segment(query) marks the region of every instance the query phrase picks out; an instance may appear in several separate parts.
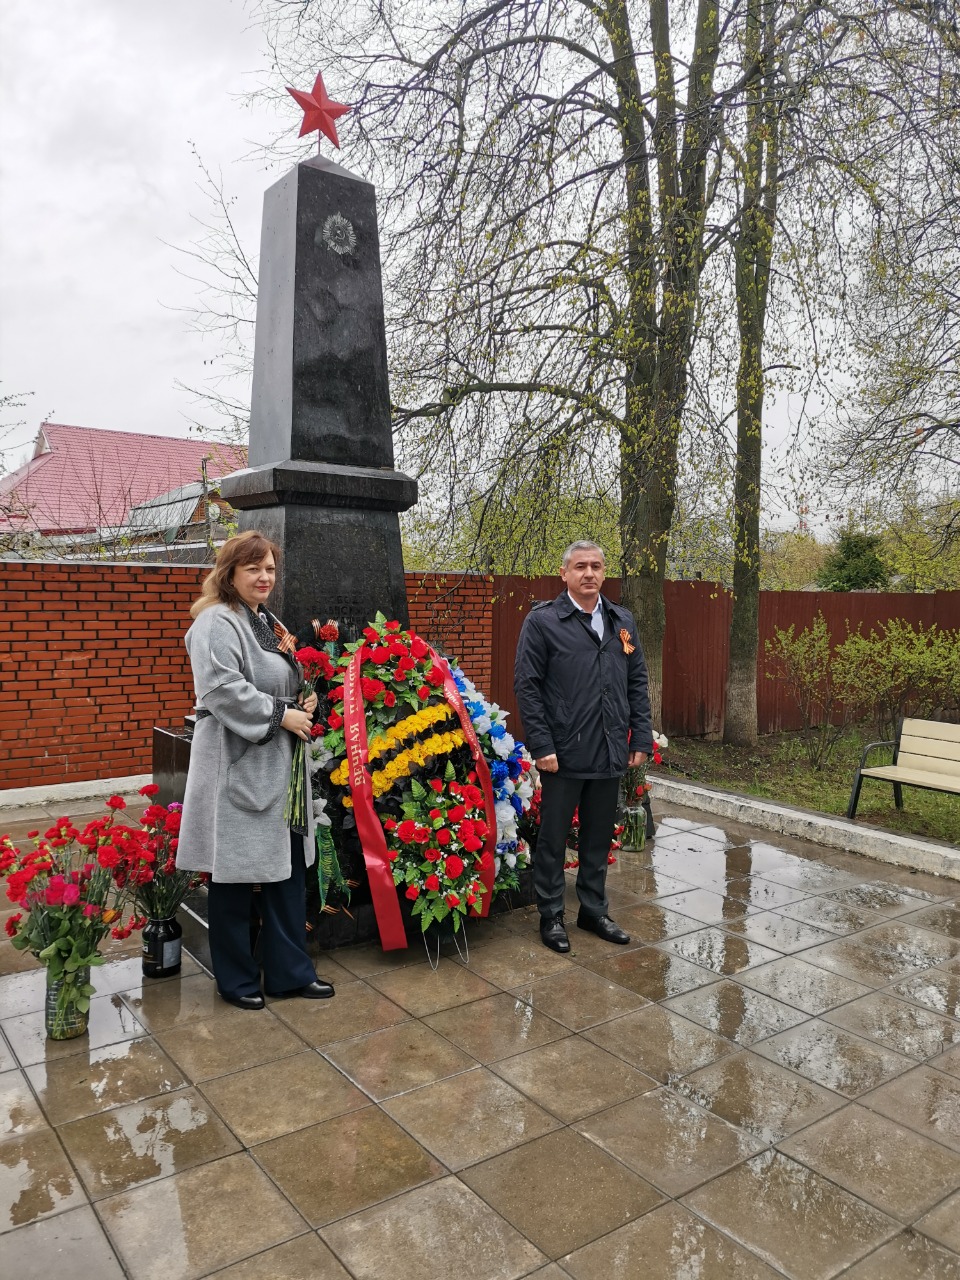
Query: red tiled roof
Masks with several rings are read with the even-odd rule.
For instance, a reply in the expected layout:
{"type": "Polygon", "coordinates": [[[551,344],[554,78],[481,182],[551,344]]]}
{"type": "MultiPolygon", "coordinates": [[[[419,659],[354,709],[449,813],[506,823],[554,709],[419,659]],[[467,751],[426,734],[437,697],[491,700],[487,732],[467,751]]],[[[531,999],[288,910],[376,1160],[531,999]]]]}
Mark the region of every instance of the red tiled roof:
{"type": "Polygon", "coordinates": [[[43,422],[40,429],[33,458],[16,471],[0,479],[0,528],[49,533],[77,533],[124,524],[132,507],[201,477],[201,462],[206,457],[208,478],[216,478],[246,466],[246,449],[218,442],[79,427],[43,422]]]}

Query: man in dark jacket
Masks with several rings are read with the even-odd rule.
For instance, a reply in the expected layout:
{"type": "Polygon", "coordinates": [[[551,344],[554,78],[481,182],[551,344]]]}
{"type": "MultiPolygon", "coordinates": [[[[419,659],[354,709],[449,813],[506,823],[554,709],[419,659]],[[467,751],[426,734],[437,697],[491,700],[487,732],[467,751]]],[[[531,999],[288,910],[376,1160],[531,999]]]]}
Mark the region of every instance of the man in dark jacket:
{"type": "Polygon", "coordinates": [[[576,542],[565,551],[561,575],[566,589],[552,602],[536,603],[523,624],[516,657],[514,686],[526,744],[535,759],[542,787],[541,819],[533,870],[543,944],[561,953],[571,949],[564,925],[564,864],[566,840],[575,811],[579,808],[578,926],[614,943],[628,944],[629,936],[609,917],[605,886],[608,855],[615,823],[619,782],[626,769],[643,763],[653,748],[646,665],[632,614],[600,595],[606,567],[602,550],[593,542],[576,542]]]}

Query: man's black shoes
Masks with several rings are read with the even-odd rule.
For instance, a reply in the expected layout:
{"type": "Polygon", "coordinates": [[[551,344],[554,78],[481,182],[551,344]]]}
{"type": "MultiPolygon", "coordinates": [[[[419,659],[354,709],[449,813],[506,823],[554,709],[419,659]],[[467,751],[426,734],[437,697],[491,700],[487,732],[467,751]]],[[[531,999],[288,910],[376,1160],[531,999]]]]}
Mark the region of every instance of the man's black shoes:
{"type": "Polygon", "coordinates": [[[570,951],[570,943],[564,925],[564,914],[560,913],[553,916],[542,916],[540,922],[540,929],[541,939],[544,945],[553,950],[560,953],[566,953],[570,951]]]}
{"type": "Polygon", "coordinates": [[[623,930],[608,916],[591,916],[582,911],[578,914],[577,923],[578,928],[594,933],[602,939],[609,942],[622,945],[629,944],[630,936],[623,930]]]}

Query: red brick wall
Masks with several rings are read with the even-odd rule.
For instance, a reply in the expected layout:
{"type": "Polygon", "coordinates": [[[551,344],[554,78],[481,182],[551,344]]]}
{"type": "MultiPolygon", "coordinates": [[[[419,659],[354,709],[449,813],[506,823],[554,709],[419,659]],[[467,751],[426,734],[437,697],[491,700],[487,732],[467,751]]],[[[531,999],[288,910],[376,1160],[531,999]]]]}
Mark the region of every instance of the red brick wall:
{"type": "MultiPolygon", "coordinates": [[[[207,570],[196,566],[0,562],[0,790],[150,772],[153,724],[178,726],[192,706],[192,680],[182,637],[190,621],[189,610],[207,570]]],[[[412,626],[459,658],[481,689],[490,684],[489,622],[493,580],[477,576],[407,574],[412,626]]]]}

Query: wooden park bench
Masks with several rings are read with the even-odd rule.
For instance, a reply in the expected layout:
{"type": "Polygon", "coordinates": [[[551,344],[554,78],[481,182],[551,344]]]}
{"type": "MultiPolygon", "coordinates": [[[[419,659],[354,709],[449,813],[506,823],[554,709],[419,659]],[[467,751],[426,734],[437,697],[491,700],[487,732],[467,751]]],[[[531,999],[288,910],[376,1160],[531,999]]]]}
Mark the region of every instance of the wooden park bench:
{"type": "Polygon", "coordinates": [[[896,741],[871,743],[864,749],[854,782],[846,816],[851,819],[855,817],[863,779],[873,778],[892,783],[896,808],[903,809],[902,787],[906,785],[960,795],[960,724],[956,724],[905,718],[901,723],[896,741]],[[869,752],[882,747],[894,747],[892,764],[864,768],[869,752]]]}

